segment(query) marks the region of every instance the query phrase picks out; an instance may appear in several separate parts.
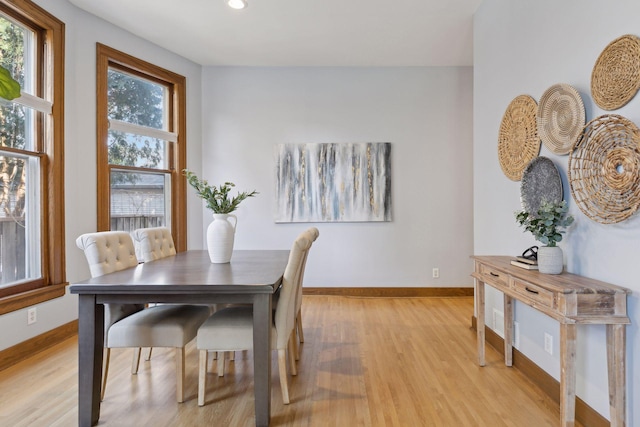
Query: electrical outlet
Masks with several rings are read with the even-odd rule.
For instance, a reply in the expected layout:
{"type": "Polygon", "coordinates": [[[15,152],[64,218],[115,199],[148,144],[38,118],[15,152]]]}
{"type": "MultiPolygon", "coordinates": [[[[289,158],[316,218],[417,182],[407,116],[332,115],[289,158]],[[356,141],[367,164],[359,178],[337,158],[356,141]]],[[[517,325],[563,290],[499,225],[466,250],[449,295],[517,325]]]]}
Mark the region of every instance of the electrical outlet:
{"type": "Polygon", "coordinates": [[[440,277],[439,268],[433,268],[432,273],[432,277],[434,278],[438,278],[440,277]]]}
{"type": "Polygon", "coordinates": [[[514,329],[513,346],[517,348],[521,347],[520,346],[520,333],[519,324],[518,322],[514,322],[514,329]]]}
{"type": "Polygon", "coordinates": [[[544,348],[547,353],[551,355],[553,355],[553,338],[550,334],[546,333],[544,335],[544,348]]]}
{"type": "Polygon", "coordinates": [[[33,308],[29,308],[27,312],[27,325],[30,325],[36,323],[37,319],[37,311],[36,307],[31,307],[33,308]]]}

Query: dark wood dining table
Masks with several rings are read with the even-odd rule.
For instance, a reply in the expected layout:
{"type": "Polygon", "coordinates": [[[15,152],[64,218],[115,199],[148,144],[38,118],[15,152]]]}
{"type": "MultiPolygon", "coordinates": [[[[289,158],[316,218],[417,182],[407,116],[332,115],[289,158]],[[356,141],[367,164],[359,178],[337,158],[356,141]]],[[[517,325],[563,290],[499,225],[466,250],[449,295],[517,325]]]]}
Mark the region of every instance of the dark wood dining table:
{"type": "Polygon", "coordinates": [[[79,387],[78,418],[80,427],[97,425],[100,415],[100,395],[104,334],[104,303],[186,303],[193,304],[244,303],[253,304],[253,313],[255,420],[256,426],[268,426],[270,421],[271,363],[270,338],[272,319],[272,297],[280,284],[287,264],[289,250],[248,250],[234,251],[230,264],[211,264],[207,251],[192,250],[151,262],[140,264],[136,267],[85,280],[71,285],[70,292],[79,295],[79,387]]]}

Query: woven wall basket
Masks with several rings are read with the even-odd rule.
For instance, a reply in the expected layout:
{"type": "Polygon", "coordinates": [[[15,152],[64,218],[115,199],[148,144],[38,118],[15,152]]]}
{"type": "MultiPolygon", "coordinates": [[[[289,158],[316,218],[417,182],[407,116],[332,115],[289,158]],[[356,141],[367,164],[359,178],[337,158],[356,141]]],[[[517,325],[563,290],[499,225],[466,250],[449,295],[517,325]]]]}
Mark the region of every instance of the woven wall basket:
{"type": "Polygon", "coordinates": [[[546,90],[539,101],[537,113],[537,123],[538,133],[545,146],[554,153],[561,155],[569,153],[583,130],[585,123],[585,110],[581,96],[572,86],[565,84],[556,84],[546,90]]]}
{"type": "Polygon", "coordinates": [[[598,58],[592,72],[591,79],[591,93],[596,104],[601,108],[608,111],[617,109],[623,106],[631,100],[640,88],[640,39],[632,35],[625,35],[611,42],[603,51],[598,58]]]}
{"type": "Polygon", "coordinates": [[[505,112],[500,126],[498,142],[498,153],[500,165],[505,175],[513,181],[521,180],[523,172],[528,163],[539,154],[541,143],[538,135],[536,121],[537,105],[535,100],[527,95],[520,95],[512,100],[505,112]]]}
{"type": "Polygon", "coordinates": [[[581,211],[594,221],[605,224],[618,223],[628,218],[636,212],[640,204],[640,129],[631,121],[619,115],[603,115],[592,120],[586,125],[581,136],[569,157],[568,174],[571,193],[581,211]]]}

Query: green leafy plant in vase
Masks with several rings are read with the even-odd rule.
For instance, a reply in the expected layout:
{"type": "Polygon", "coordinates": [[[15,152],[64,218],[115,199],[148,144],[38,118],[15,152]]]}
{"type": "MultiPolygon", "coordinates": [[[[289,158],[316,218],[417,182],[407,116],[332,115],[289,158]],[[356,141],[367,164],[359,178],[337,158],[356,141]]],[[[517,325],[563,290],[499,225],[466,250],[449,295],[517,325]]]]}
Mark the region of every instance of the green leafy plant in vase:
{"type": "Polygon", "coordinates": [[[237,217],[231,213],[237,209],[240,203],[249,197],[254,197],[258,192],[254,190],[250,192],[238,192],[235,196],[231,196],[231,189],[236,186],[231,182],[226,182],[222,185],[216,186],[209,185],[208,182],[197,177],[197,175],[185,168],[182,173],[186,176],[188,182],[196,191],[199,197],[203,199],[206,203],[207,207],[213,211],[213,220],[207,229],[207,246],[211,262],[214,263],[226,263],[230,262],[232,254],[236,228],[237,228],[237,217]]]}
{"type": "Polygon", "coordinates": [[[543,201],[535,215],[527,211],[521,211],[515,212],[516,222],[527,231],[531,232],[536,240],[546,245],[538,249],[538,268],[541,273],[552,274],[561,274],[563,267],[563,257],[562,250],[556,244],[562,240],[565,229],[571,225],[574,220],[573,216],[568,214],[568,207],[566,202],[563,200],[558,202],[549,202],[543,201]]]}

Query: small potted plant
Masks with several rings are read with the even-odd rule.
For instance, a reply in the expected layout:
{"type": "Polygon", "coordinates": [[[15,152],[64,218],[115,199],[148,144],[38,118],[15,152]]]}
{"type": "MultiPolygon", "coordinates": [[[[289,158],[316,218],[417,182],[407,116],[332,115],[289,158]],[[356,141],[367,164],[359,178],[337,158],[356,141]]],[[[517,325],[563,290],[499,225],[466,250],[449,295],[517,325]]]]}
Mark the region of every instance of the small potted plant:
{"type": "Polygon", "coordinates": [[[538,248],[538,268],[541,273],[552,274],[560,274],[563,269],[563,256],[562,249],[556,245],[561,241],[563,237],[564,229],[573,223],[574,219],[571,215],[568,215],[568,207],[565,201],[564,200],[557,202],[549,202],[543,201],[535,215],[527,211],[520,211],[515,213],[517,223],[533,234],[534,238],[546,246],[538,248]]]}
{"type": "Polygon", "coordinates": [[[207,207],[213,211],[213,215],[214,221],[210,223],[207,229],[207,246],[210,258],[212,263],[226,263],[230,262],[233,250],[234,240],[237,223],[237,217],[230,212],[234,212],[242,201],[249,197],[253,197],[258,193],[257,191],[247,192],[238,192],[236,196],[230,196],[231,189],[235,186],[232,182],[226,182],[219,186],[215,186],[209,185],[207,181],[199,179],[195,174],[187,169],[182,171],[186,177],[188,182],[196,191],[199,197],[205,200],[207,207]],[[233,218],[233,224],[229,220],[233,218]]]}

